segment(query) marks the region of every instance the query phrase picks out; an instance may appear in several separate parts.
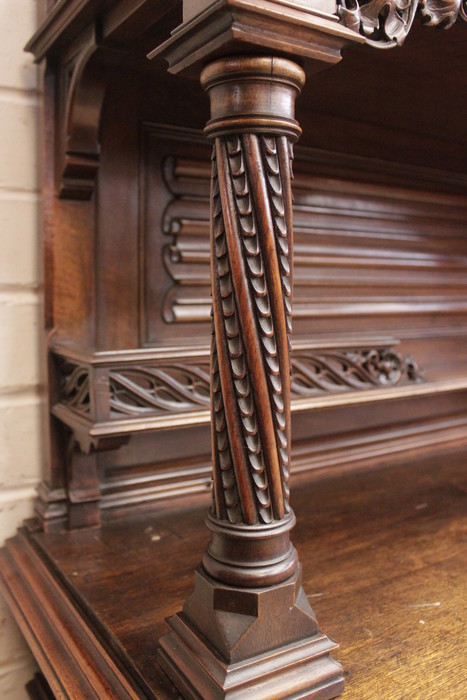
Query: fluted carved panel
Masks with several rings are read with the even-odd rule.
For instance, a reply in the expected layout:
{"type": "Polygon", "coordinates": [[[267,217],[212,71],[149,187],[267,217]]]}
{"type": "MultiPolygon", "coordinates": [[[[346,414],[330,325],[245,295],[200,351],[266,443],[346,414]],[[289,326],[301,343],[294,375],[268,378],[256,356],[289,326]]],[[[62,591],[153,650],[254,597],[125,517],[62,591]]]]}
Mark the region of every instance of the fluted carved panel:
{"type": "MultiPolygon", "coordinates": [[[[465,318],[467,314],[467,243],[464,220],[466,204],[463,197],[411,190],[405,178],[420,183],[423,175],[415,172],[405,176],[400,167],[381,172],[368,162],[355,180],[355,166],[344,169],[345,161],[332,167],[333,177],[327,176],[325,155],[321,161],[305,149],[296,148],[294,187],[294,332],[296,338],[330,337],[337,325],[342,332],[373,333],[377,318],[378,330],[396,337],[404,337],[410,316],[410,328],[420,336],[426,329],[432,334],[438,326],[442,335],[447,315],[465,318]]],[[[208,158],[200,155],[196,157],[167,140],[163,148],[173,152],[158,163],[165,188],[165,206],[155,211],[146,235],[148,246],[147,269],[155,269],[163,260],[163,273],[158,279],[158,295],[148,290],[146,296],[149,307],[147,344],[154,344],[161,338],[196,334],[201,339],[208,331],[211,305],[209,259],[209,194],[210,168],[208,158]],[[159,263],[156,254],[156,240],[159,246],[159,263]]]]}

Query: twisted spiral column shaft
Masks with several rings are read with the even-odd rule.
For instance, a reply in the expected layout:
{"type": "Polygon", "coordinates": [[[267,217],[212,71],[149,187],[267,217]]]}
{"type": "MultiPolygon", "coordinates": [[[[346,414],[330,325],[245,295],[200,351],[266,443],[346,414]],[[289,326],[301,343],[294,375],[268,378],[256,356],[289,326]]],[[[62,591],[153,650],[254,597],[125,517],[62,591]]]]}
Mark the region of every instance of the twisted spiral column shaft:
{"type": "Polygon", "coordinates": [[[211,208],[211,257],[213,316],[211,391],[212,397],[212,444],[214,469],[213,510],[207,521],[213,535],[202,563],[208,573],[219,580],[238,585],[270,585],[291,576],[299,564],[288,534],[295,521],[289,505],[290,431],[290,348],[292,281],[292,145],[301,133],[294,116],[295,99],[304,83],[304,72],[294,63],[283,58],[236,57],[216,61],[203,70],[201,81],[211,100],[211,119],[205,129],[213,143],[211,208]]]}

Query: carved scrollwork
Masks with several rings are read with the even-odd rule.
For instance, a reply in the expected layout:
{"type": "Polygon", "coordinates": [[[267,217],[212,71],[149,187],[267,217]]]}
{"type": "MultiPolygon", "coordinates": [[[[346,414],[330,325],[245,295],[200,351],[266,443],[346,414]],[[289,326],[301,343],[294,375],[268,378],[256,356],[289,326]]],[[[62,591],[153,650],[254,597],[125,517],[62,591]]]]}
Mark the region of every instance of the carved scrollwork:
{"type": "Polygon", "coordinates": [[[363,355],[361,364],[364,369],[375,379],[375,383],[381,385],[396,385],[406,375],[410,380],[415,381],[421,378],[422,372],[411,356],[404,357],[399,353],[389,350],[378,351],[373,350],[363,355]]]}
{"type": "Polygon", "coordinates": [[[128,369],[110,370],[109,376],[110,407],[113,414],[136,416],[141,413],[164,411],[169,412],[192,409],[197,406],[205,406],[209,404],[209,365],[187,366],[180,362],[172,365],[161,367],[154,367],[136,366],[128,369]]]}
{"type": "Polygon", "coordinates": [[[366,37],[368,43],[376,47],[385,48],[402,45],[412,26],[415,17],[418,13],[421,17],[424,24],[431,26],[436,26],[446,29],[451,27],[456,21],[461,19],[467,22],[467,0],[338,0],[338,14],[342,24],[366,37]]]}
{"type": "Polygon", "coordinates": [[[61,391],[61,401],[70,408],[77,412],[86,416],[90,415],[91,411],[91,399],[90,397],[91,387],[89,367],[65,361],[61,365],[60,371],[61,391]]]}
{"type": "MultiPolygon", "coordinates": [[[[205,409],[210,406],[210,372],[209,361],[185,361],[168,364],[136,365],[129,367],[112,367],[108,369],[108,403],[110,411],[108,419],[169,414],[205,409]]],[[[291,362],[291,400],[318,395],[356,390],[364,391],[376,387],[395,386],[403,382],[417,382],[424,376],[416,362],[409,356],[405,357],[390,347],[320,351],[305,350],[293,354],[291,362]]],[[[88,366],[65,361],[60,364],[61,404],[86,417],[90,417],[94,381],[88,366]]],[[[214,416],[213,423],[219,427],[219,433],[225,424],[225,413],[220,392],[219,368],[216,349],[213,345],[213,367],[212,371],[214,416]]],[[[221,439],[217,446],[222,454],[227,449],[221,439]]],[[[272,379],[277,389],[281,384],[273,373],[272,379]]],[[[226,454],[221,461],[225,465],[228,460],[226,454]]],[[[271,361],[271,365],[277,372],[277,366],[271,361]]],[[[285,461],[282,469],[288,469],[285,461]]]]}
{"type": "Polygon", "coordinates": [[[293,397],[303,397],[325,392],[336,392],[348,389],[363,390],[384,386],[395,386],[405,379],[411,381],[417,381],[421,379],[422,373],[417,364],[410,356],[405,357],[389,348],[382,349],[368,349],[337,351],[328,351],[324,353],[299,355],[294,357],[292,361],[292,376],[291,389],[293,397]]]}

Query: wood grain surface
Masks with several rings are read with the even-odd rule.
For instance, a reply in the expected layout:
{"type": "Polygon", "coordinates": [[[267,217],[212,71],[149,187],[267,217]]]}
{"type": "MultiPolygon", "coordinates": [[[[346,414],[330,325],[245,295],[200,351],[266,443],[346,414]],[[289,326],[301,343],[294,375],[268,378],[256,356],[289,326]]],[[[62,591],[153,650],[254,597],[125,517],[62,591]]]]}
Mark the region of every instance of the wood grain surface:
{"type": "MultiPolygon", "coordinates": [[[[341,644],[336,657],[343,663],[348,679],[344,698],[363,700],[459,700],[466,696],[465,660],[467,649],[465,637],[466,497],[466,452],[452,451],[436,456],[310,483],[302,476],[292,481],[292,504],[298,516],[294,539],[305,571],[304,588],[323,628],[341,644]]],[[[178,611],[193,586],[193,572],[208,537],[203,521],[207,501],[206,497],[180,502],[179,507],[160,507],[149,515],[107,523],[100,530],[34,535],[32,540],[63,587],[75,600],[74,605],[119,664],[140,687],[141,697],[176,698],[155,660],[157,640],[166,630],[164,618],[178,611]]],[[[11,544],[6,557],[15,557],[11,544]]],[[[39,641],[46,647],[47,638],[39,641]]]]}
{"type": "MultiPolygon", "coordinates": [[[[168,393],[133,365],[130,397],[128,375],[108,378],[113,391],[111,420],[105,417],[107,376],[93,369],[89,401],[101,415],[92,421],[60,400],[64,377],[55,350],[58,344],[72,355],[105,352],[113,364],[127,351],[163,352],[172,347],[172,360],[186,368],[199,346],[208,347],[210,317],[209,226],[210,149],[201,132],[208,118],[208,102],[198,81],[168,74],[164,60],[147,61],[147,53],[166,39],[183,18],[181,0],[50,0],[43,26],[27,46],[39,60],[50,58],[44,80],[44,270],[45,331],[50,361],[46,384],[55,415],[44,418],[50,448],[36,509],[46,529],[58,527],[67,519],[75,526],[91,524],[113,509],[141,509],[167,493],[205,489],[206,481],[198,466],[209,451],[209,411],[201,405],[199,414],[146,416],[147,401],[168,393]],[[69,461],[77,439],[81,447],[98,449],[96,454],[80,456],[87,483],[79,483],[81,470],[69,461]],[[70,495],[69,473],[74,476],[70,495]]],[[[357,445],[366,460],[364,426],[383,436],[377,449],[384,452],[389,431],[423,430],[426,414],[441,423],[465,416],[467,297],[466,199],[465,78],[465,23],[444,32],[428,31],[417,22],[401,50],[379,51],[365,45],[348,51],[338,65],[310,76],[296,109],[303,133],[295,158],[293,190],[295,203],[294,341],[352,350],[376,336],[394,339],[403,359],[410,355],[424,371],[423,397],[378,390],[347,397],[330,395],[319,406],[303,400],[291,419],[295,443],[321,437],[328,446],[334,439],[357,445]],[[365,404],[370,395],[379,405],[365,404]]],[[[278,6],[291,12],[290,3],[244,2],[219,3],[257,7],[278,6]]],[[[169,384],[180,384],[180,368],[170,369],[169,384]]],[[[191,370],[182,372],[182,384],[195,385],[191,370]]],[[[275,25],[291,43],[300,37],[275,25]]],[[[340,458],[327,460],[331,470],[340,458]]]]}

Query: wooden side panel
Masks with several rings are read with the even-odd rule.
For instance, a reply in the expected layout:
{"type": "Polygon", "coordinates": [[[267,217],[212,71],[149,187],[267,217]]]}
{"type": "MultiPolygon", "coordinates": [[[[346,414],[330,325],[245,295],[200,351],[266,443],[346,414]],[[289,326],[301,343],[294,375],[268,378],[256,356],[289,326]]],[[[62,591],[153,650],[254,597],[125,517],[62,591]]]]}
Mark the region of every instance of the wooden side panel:
{"type": "MultiPolygon", "coordinates": [[[[109,78],[101,125],[102,147],[97,192],[98,203],[96,215],[96,244],[95,255],[97,271],[96,316],[96,349],[114,351],[144,346],[144,317],[141,311],[145,291],[142,279],[151,277],[157,281],[164,274],[162,260],[157,255],[149,260],[145,257],[144,244],[147,226],[145,221],[146,211],[142,203],[141,180],[151,182],[151,207],[163,206],[159,199],[165,190],[157,184],[160,177],[160,162],[146,153],[147,146],[144,124],[147,119],[151,122],[201,126],[207,117],[207,107],[196,81],[175,81],[167,77],[165,68],[153,73],[150,80],[135,67],[115,71],[109,78]],[[192,116],[190,110],[194,110],[196,118],[192,116]]],[[[204,140],[199,130],[197,139],[204,140]]]]}

